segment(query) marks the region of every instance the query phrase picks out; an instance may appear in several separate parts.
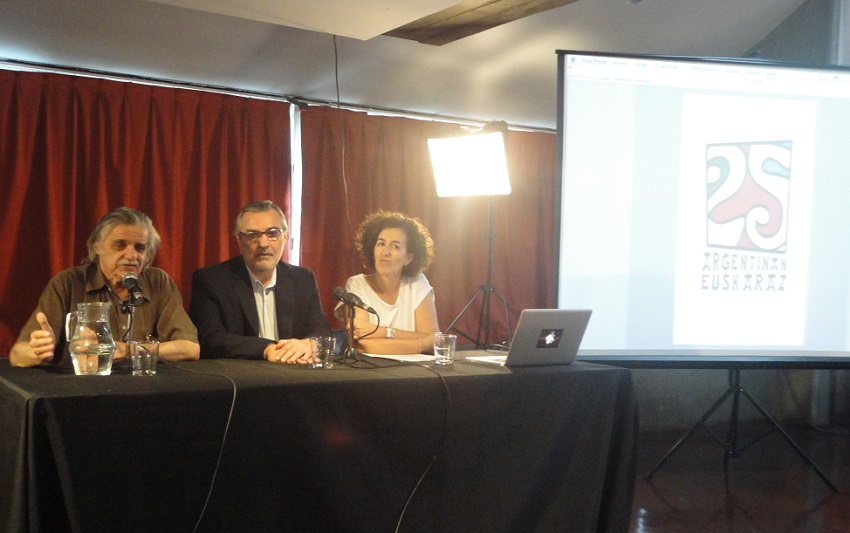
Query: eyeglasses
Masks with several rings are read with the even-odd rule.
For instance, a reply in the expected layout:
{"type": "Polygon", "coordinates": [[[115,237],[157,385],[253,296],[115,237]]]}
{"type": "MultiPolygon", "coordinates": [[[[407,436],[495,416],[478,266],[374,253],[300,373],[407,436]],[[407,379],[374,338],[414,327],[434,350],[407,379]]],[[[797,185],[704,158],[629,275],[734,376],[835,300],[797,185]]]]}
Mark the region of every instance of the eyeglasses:
{"type": "Polygon", "coordinates": [[[263,231],[252,230],[245,232],[239,232],[239,235],[243,237],[250,242],[257,242],[264,234],[268,239],[270,241],[276,241],[285,233],[283,229],[275,227],[273,227],[263,231]]]}

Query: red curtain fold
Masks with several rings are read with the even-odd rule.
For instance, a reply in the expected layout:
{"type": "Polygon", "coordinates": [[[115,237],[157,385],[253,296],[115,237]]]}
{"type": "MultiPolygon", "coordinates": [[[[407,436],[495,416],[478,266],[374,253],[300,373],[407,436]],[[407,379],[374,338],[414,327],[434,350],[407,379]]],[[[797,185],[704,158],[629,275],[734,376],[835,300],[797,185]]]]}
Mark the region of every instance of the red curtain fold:
{"type": "Polygon", "coordinates": [[[289,131],[289,104],[193,90],[160,87],[67,75],[0,71],[0,214],[6,235],[0,242],[0,352],[6,355],[49,278],[59,271],[81,261],[87,255],[85,240],[98,219],[109,209],[122,205],[134,206],[151,216],[164,241],[154,264],[166,270],[176,281],[187,305],[190,297],[191,274],[196,268],[223,260],[239,252],[232,234],[232,222],[240,208],[251,200],[271,198],[289,212],[290,166],[289,131]]]}
{"type": "MultiPolygon", "coordinates": [[[[302,263],[316,271],[327,314],[335,304],[330,295],[333,286],[342,285],[348,276],[363,271],[362,260],[355,253],[351,236],[365,215],[377,209],[399,210],[418,217],[427,225],[435,242],[436,260],[427,274],[435,290],[440,327],[446,328],[486,281],[488,197],[437,198],[426,139],[460,133],[458,125],[398,117],[372,116],[365,113],[326,107],[313,107],[301,113],[304,179],[302,233],[302,263]]],[[[553,306],[553,247],[555,135],[550,133],[509,131],[506,146],[513,194],[491,198],[494,239],[493,286],[506,300],[511,311],[506,324],[505,310],[494,297],[491,303],[491,342],[507,340],[515,324],[515,317],[522,308],[553,306]]],[[[456,326],[477,340],[483,299],[478,297],[456,326]]],[[[331,325],[341,327],[341,322],[331,318],[331,325]]]]}

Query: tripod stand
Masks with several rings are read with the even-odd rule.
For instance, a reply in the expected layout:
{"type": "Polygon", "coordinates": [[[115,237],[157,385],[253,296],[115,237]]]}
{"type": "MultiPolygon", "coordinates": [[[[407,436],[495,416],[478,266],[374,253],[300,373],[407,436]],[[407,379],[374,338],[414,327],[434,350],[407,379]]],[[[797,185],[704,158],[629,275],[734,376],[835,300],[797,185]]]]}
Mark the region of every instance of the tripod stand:
{"type": "Polygon", "coordinates": [[[487,236],[488,242],[486,284],[481,286],[446,329],[446,333],[454,329],[462,336],[475,343],[476,348],[485,348],[491,345],[491,328],[490,319],[491,297],[495,297],[502,305],[506,311],[510,308],[506,301],[495,289],[492,285],[492,271],[494,235],[492,225],[492,196],[488,196],[488,214],[487,218],[488,230],[487,236]],[[483,298],[478,328],[477,335],[474,339],[469,335],[455,326],[461,318],[479,297],[483,298]],[[482,329],[484,333],[484,340],[482,344],[482,329]]]}
{"type": "Polygon", "coordinates": [[[760,440],[769,433],[775,430],[779,431],[782,437],[792,448],[826,484],[834,493],[840,492],[836,487],[794,441],[791,437],[740,384],[740,368],[728,369],[728,379],[729,385],[726,391],[708,410],[684,436],[673,446],[661,460],[643,479],[649,480],[662,465],[667,461],[720,406],[727,398],[732,397],[731,412],[726,442],[724,442],[709,431],[712,437],[720,443],[726,450],[724,461],[724,466],[728,471],[728,462],[730,458],[737,458],[739,454],[760,440]],[[741,394],[752,404],[765,420],[769,421],[772,427],[767,431],[743,447],[738,447],[738,430],[740,399],[741,394]]]}

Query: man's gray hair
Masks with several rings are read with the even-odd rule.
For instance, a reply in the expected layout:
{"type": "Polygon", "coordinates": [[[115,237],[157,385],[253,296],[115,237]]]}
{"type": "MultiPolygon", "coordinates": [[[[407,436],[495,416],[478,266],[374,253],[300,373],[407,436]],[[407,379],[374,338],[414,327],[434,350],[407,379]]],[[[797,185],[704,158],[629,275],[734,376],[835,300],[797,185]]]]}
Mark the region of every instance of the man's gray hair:
{"type": "Polygon", "coordinates": [[[241,209],[235,220],[234,227],[234,235],[238,237],[241,230],[241,223],[243,215],[248,212],[257,213],[273,210],[277,212],[280,216],[282,221],[282,229],[288,237],[288,228],[287,221],[282,209],[276,204],[270,200],[263,200],[250,203],[241,209]]]}
{"type": "Polygon", "coordinates": [[[96,249],[103,241],[107,233],[117,225],[131,225],[144,227],[147,231],[147,238],[144,269],[152,264],[161,243],[161,238],[149,217],[145,214],[135,209],[127,207],[119,207],[110,211],[102,217],[93,230],[87,240],[88,254],[88,262],[94,262],[97,258],[96,249]]]}

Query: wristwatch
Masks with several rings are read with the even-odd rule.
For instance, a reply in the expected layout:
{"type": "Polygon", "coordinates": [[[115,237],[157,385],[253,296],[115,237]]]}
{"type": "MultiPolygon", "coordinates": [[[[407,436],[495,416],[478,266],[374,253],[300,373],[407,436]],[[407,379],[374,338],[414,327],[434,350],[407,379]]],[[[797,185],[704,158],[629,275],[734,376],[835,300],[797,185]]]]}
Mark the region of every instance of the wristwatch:
{"type": "Polygon", "coordinates": [[[387,326],[386,329],[386,338],[389,339],[393,339],[395,338],[395,334],[396,332],[394,328],[387,326]]]}

